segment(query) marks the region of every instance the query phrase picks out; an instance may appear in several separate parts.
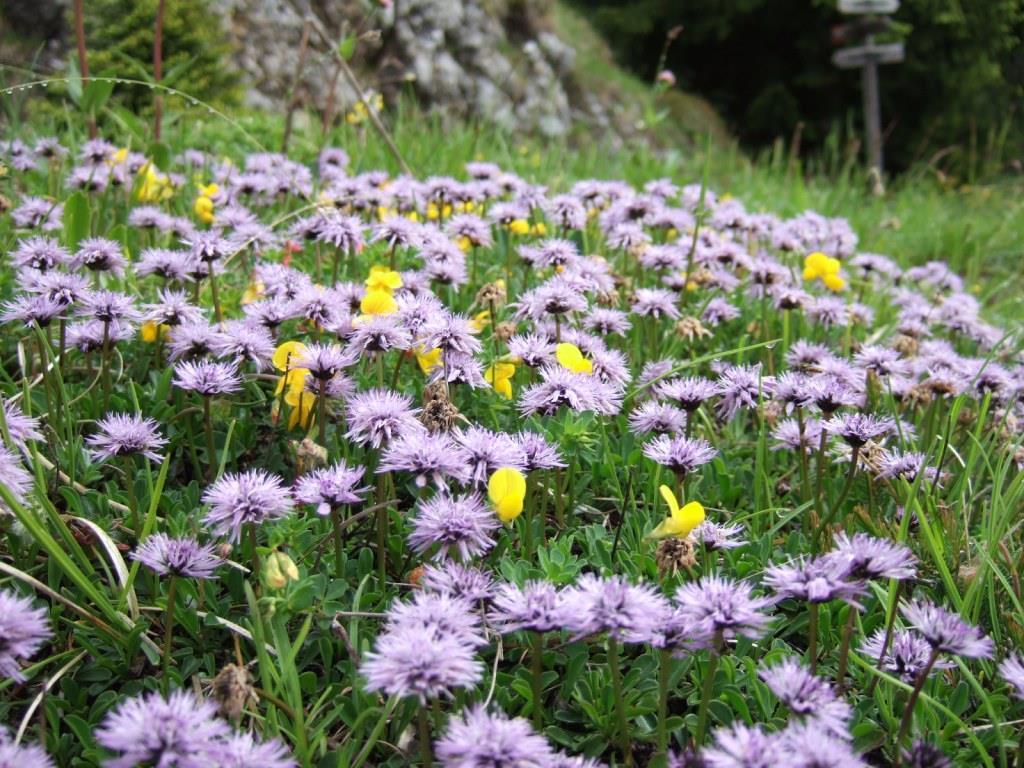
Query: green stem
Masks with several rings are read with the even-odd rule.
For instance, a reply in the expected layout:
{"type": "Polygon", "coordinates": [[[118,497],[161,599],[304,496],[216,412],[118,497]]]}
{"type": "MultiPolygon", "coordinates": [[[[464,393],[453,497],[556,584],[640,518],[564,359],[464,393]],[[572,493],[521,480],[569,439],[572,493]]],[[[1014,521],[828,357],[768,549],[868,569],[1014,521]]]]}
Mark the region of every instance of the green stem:
{"type": "Polygon", "coordinates": [[[332,506],[330,514],[332,523],[334,544],[335,574],[336,578],[340,579],[343,575],[343,549],[344,537],[340,510],[332,506]]]}
{"type": "Polygon", "coordinates": [[[846,673],[848,666],[849,652],[857,610],[854,605],[848,605],[848,613],[839,650],[839,654],[838,667],[835,680],[838,689],[842,690],[844,686],[846,673]]]}
{"type": "Polygon", "coordinates": [[[623,756],[624,765],[632,767],[633,761],[626,712],[620,663],[618,641],[611,635],[608,639],[608,662],[612,678],[617,734],[620,749],[623,756]]]}
{"type": "Polygon", "coordinates": [[[137,501],[134,488],[134,482],[135,476],[133,462],[131,456],[125,456],[124,459],[126,486],[130,510],[132,530],[137,540],[139,540],[142,532],[140,527],[137,501]]]}
{"type": "Polygon", "coordinates": [[[211,261],[209,276],[211,289],[215,312],[215,315],[219,324],[223,324],[223,315],[220,304],[217,281],[214,266],[214,265],[211,261]]]}
{"type": "Polygon", "coordinates": [[[322,447],[327,448],[326,435],[326,381],[321,380],[319,384],[318,405],[318,420],[319,440],[322,447]]]}
{"type": "Polygon", "coordinates": [[[856,474],[857,464],[859,457],[860,446],[855,445],[852,448],[849,467],[843,487],[837,501],[831,505],[827,516],[818,523],[816,536],[818,540],[818,548],[820,551],[822,538],[827,534],[827,528],[836,519],[839,509],[847,497],[851,489],[856,474]]]}
{"type": "Polygon", "coordinates": [[[421,705],[418,709],[418,733],[420,745],[421,762],[424,768],[428,768],[433,765],[433,758],[430,739],[429,711],[426,705],[421,705]]]}
{"type": "Polygon", "coordinates": [[[532,719],[534,729],[540,732],[543,725],[543,709],[542,705],[543,691],[542,683],[543,663],[543,650],[544,640],[541,632],[530,632],[531,654],[531,682],[533,702],[532,719]]]}
{"type": "Polygon", "coordinates": [[[177,580],[175,576],[170,575],[167,596],[167,602],[164,627],[163,667],[161,680],[164,696],[168,694],[170,682],[169,671],[171,656],[173,633],[174,609],[176,594],[177,580]]]}
{"type": "Polygon", "coordinates": [[[818,624],[819,604],[811,601],[808,605],[808,661],[811,674],[816,674],[817,658],[817,644],[818,624]]]}
{"type": "Polygon", "coordinates": [[[695,744],[699,748],[703,745],[706,731],[710,701],[713,693],[714,679],[719,659],[719,649],[721,645],[721,635],[719,631],[714,637],[702,686],[702,695],[699,707],[697,729],[695,739],[695,744]]]}
{"type": "Polygon", "coordinates": [[[933,648],[925,666],[918,675],[913,689],[907,701],[901,721],[895,744],[896,753],[893,765],[898,767],[901,761],[900,748],[906,736],[913,718],[913,712],[918,698],[938,657],[940,651],[933,648]]]}
{"type": "Polygon", "coordinates": [[[387,544],[389,519],[387,506],[381,503],[376,512],[377,556],[377,563],[378,577],[382,588],[386,579],[387,557],[387,544]]]}
{"type": "Polygon", "coordinates": [[[659,664],[659,688],[657,734],[657,754],[663,757],[667,755],[668,744],[667,721],[670,668],[672,656],[670,649],[661,649],[659,664]]]}
{"type": "Polygon", "coordinates": [[[216,470],[217,460],[213,435],[210,400],[209,396],[203,396],[204,429],[207,446],[207,478],[208,482],[212,482],[216,475],[216,470]]]}
{"type": "MultiPolygon", "coordinates": [[[[892,638],[899,600],[899,596],[903,585],[903,581],[896,581],[894,598],[891,603],[891,609],[887,618],[886,629],[881,649],[875,665],[878,670],[882,670],[882,664],[889,647],[892,638]]],[[[873,676],[864,694],[869,697],[873,694],[874,689],[877,684],[878,678],[877,674],[873,676]]]]}
{"type": "Polygon", "coordinates": [[[249,523],[247,526],[247,531],[250,547],[250,558],[252,565],[252,574],[254,582],[258,584],[260,573],[260,561],[257,546],[256,523],[249,523]]]}

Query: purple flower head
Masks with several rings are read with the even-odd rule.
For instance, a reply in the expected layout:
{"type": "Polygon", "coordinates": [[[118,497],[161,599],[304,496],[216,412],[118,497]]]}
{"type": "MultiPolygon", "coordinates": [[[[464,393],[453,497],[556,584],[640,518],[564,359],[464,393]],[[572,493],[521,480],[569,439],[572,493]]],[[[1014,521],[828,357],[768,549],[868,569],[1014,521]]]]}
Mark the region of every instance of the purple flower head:
{"type": "Polygon", "coordinates": [[[714,731],[714,744],[704,749],[702,755],[705,768],[778,768],[782,765],[787,765],[783,761],[784,754],[778,739],[774,736],[765,733],[760,726],[750,727],[740,724],[734,724],[727,728],[719,728],[714,731]]]}
{"type": "Polygon", "coordinates": [[[217,327],[202,320],[194,323],[187,323],[173,327],[168,333],[168,360],[175,361],[202,358],[209,354],[219,341],[220,333],[217,327]]]}
{"type": "Polygon", "coordinates": [[[148,537],[132,554],[133,559],[137,560],[161,576],[179,576],[198,579],[213,579],[215,571],[223,562],[211,544],[201,545],[192,537],[173,538],[163,533],[157,533],[148,537]]]}
{"type": "Polygon", "coordinates": [[[604,415],[615,415],[621,407],[621,394],[618,389],[604,383],[589,375],[575,373],[559,365],[547,365],[540,370],[542,381],[527,388],[520,397],[519,410],[525,415],[539,414],[548,416],[553,415],[564,405],[576,411],[592,411],[604,415]]]}
{"type": "Polygon", "coordinates": [[[688,474],[712,460],[719,453],[707,441],[700,438],[690,438],[683,436],[675,436],[661,435],[648,442],[643,449],[644,455],[657,463],[667,467],[677,474],[683,475],[688,474]]]}
{"type": "Polygon", "coordinates": [[[813,674],[794,658],[787,658],[780,663],[760,670],[759,676],[794,716],[836,738],[848,738],[848,724],[852,716],[852,709],[845,701],[838,697],[831,685],[824,679],[813,674]]]}
{"type": "Polygon", "coordinates": [[[720,524],[709,520],[705,520],[693,530],[693,538],[710,551],[733,549],[743,546],[746,542],[739,539],[745,527],[738,524],[720,524]]]}
{"type": "Polygon", "coordinates": [[[801,722],[791,722],[784,730],[777,734],[777,740],[783,753],[782,760],[779,764],[797,768],[867,768],[867,764],[858,756],[850,742],[850,736],[845,730],[841,733],[833,733],[821,726],[818,720],[812,718],[801,722]]]}
{"type": "Polygon", "coordinates": [[[135,266],[136,276],[141,278],[150,275],[161,277],[165,280],[184,281],[187,276],[187,268],[190,257],[188,252],[172,250],[161,248],[151,248],[143,250],[135,266]]]}
{"type": "Polygon", "coordinates": [[[900,610],[904,618],[929,644],[935,652],[941,652],[966,658],[990,658],[993,651],[993,642],[976,627],[964,621],[957,615],[948,612],[933,603],[921,600],[912,600],[901,605],[900,610]]]}
{"type": "Polygon", "coordinates": [[[31,326],[34,322],[41,327],[47,327],[53,319],[62,314],[64,308],[61,304],[45,295],[36,294],[19,296],[12,300],[4,303],[0,312],[0,322],[7,322],[20,321],[26,326],[31,326]]]}
{"type": "Polygon", "coordinates": [[[866,590],[865,582],[851,578],[849,565],[833,558],[820,557],[811,559],[799,559],[787,564],[770,566],[765,569],[764,582],[781,598],[789,597],[813,603],[829,602],[835,599],[841,599],[855,606],[866,590]]]}
{"type": "MultiPolygon", "coordinates": [[[[21,505],[25,504],[29,493],[33,486],[33,478],[25,468],[17,455],[6,447],[0,444],[0,482],[8,491],[17,503],[21,505]]],[[[0,517],[11,512],[4,500],[0,497],[0,517]]]]}
{"type": "Polygon", "coordinates": [[[771,617],[763,611],[772,604],[772,599],[753,596],[750,583],[712,576],[704,576],[699,581],[685,584],[676,592],[675,599],[682,620],[697,633],[713,638],[719,642],[741,636],[756,639],[762,636],[771,617]]]}
{"type": "Polygon", "coordinates": [[[116,321],[125,322],[132,322],[141,319],[141,313],[136,309],[133,297],[126,294],[102,290],[89,292],[82,297],[82,301],[77,314],[107,323],[116,321]]]}
{"type": "Polygon", "coordinates": [[[915,740],[910,748],[901,750],[902,764],[908,768],[953,768],[953,763],[945,753],[938,747],[927,742],[915,740]]]}
{"type": "Polygon", "coordinates": [[[16,228],[29,229],[42,228],[43,231],[51,232],[61,229],[63,216],[63,204],[42,198],[27,196],[21,199],[21,204],[10,213],[16,228]]]}
{"type": "Polygon", "coordinates": [[[293,364],[293,368],[307,370],[312,377],[320,381],[327,381],[343,370],[346,365],[345,357],[340,347],[336,345],[314,343],[307,346],[304,351],[299,354],[293,364]]]}
{"type": "Polygon", "coordinates": [[[901,452],[895,449],[885,450],[881,460],[878,477],[885,479],[903,478],[912,485],[923,471],[923,479],[928,482],[934,482],[938,477],[938,469],[926,465],[927,457],[924,453],[908,452],[901,452]]]}
{"type": "Polygon", "coordinates": [[[450,719],[446,733],[435,744],[435,751],[438,759],[445,768],[549,768],[557,758],[545,739],[533,731],[529,722],[521,718],[509,718],[502,713],[490,714],[483,705],[475,705],[450,719]]]}
{"type": "Polygon", "coordinates": [[[615,576],[604,578],[589,573],[583,575],[575,585],[565,590],[562,595],[563,627],[578,637],[604,632],[620,642],[646,642],[660,631],[663,618],[669,614],[669,603],[652,587],[645,584],[632,584],[623,577],[615,576]]]}
{"type": "Polygon", "coordinates": [[[637,434],[653,433],[659,435],[670,435],[682,433],[685,427],[687,416],[686,412],[676,406],[655,401],[646,401],[630,413],[628,421],[630,430],[637,434]]]}
{"type": "Polygon", "coordinates": [[[502,432],[496,432],[477,426],[472,426],[465,430],[457,429],[454,433],[455,442],[462,448],[470,466],[472,484],[479,489],[486,485],[491,474],[500,467],[509,467],[522,471],[526,470],[525,459],[522,449],[512,436],[502,432]]]}
{"type": "Polygon", "coordinates": [[[225,363],[202,361],[197,362],[189,361],[183,361],[175,365],[174,372],[174,384],[182,389],[193,391],[203,396],[208,397],[236,392],[241,388],[241,381],[235,365],[225,363]]]}
{"type": "Polygon", "coordinates": [[[516,335],[509,339],[509,354],[514,357],[520,359],[524,364],[532,368],[536,368],[555,363],[556,344],[545,336],[534,334],[516,335]]]}
{"type": "Polygon", "coordinates": [[[522,588],[510,583],[502,584],[495,595],[492,604],[492,610],[489,616],[490,621],[502,635],[523,630],[539,632],[547,632],[561,628],[565,623],[565,613],[562,596],[554,585],[546,581],[527,581],[522,588]]]}
{"type": "Polygon", "coordinates": [[[77,303],[83,298],[88,291],[90,284],[88,278],[77,274],[52,271],[39,274],[36,278],[31,290],[62,306],[67,307],[77,303]]]}
{"type": "Polygon", "coordinates": [[[474,604],[488,601],[492,598],[495,589],[494,580],[490,574],[472,566],[467,566],[450,560],[441,563],[424,565],[420,583],[427,591],[445,595],[474,604]]]}
{"type": "Polygon", "coordinates": [[[908,547],[886,539],[878,538],[862,533],[856,533],[851,537],[844,532],[839,532],[835,537],[836,548],[827,556],[837,558],[849,568],[851,577],[862,579],[896,579],[903,580],[915,578],[917,571],[917,559],[908,547]]]}
{"type": "Polygon", "coordinates": [[[329,245],[345,253],[352,254],[359,252],[362,248],[364,243],[363,232],[363,223],[358,217],[341,215],[332,211],[323,215],[317,227],[316,239],[329,245]]]}
{"type": "Polygon", "coordinates": [[[9,257],[13,266],[19,269],[27,269],[45,272],[70,262],[72,257],[69,252],[54,239],[46,237],[34,237],[19,241],[16,248],[10,253],[9,257]]]}
{"type": "Polygon", "coordinates": [[[22,451],[27,451],[27,441],[43,440],[43,436],[39,431],[40,423],[38,418],[27,416],[13,400],[0,400],[0,405],[3,409],[4,421],[13,444],[22,451]]]}
{"type": "Polygon", "coordinates": [[[134,414],[111,413],[97,422],[98,432],[86,439],[86,443],[91,446],[90,453],[95,460],[102,461],[119,456],[128,456],[140,454],[154,462],[161,463],[162,457],[156,452],[169,442],[160,435],[158,424],[155,420],[134,414]]]}
{"type": "Polygon", "coordinates": [[[459,559],[465,561],[484,554],[496,544],[491,534],[501,525],[492,511],[477,493],[453,497],[441,492],[428,500],[419,502],[409,537],[410,546],[419,554],[424,554],[437,546],[437,557],[442,560],[451,557],[453,552],[457,552],[459,559]]]}
{"type": "Polygon", "coordinates": [[[206,768],[219,764],[223,741],[231,734],[227,724],[216,717],[216,708],[210,702],[198,700],[191,692],[174,690],[166,700],[156,691],[123,701],[116,709],[108,714],[94,734],[97,742],[108,750],[117,753],[117,757],[103,762],[109,768],[133,768],[144,765],[184,768],[206,768]]]}
{"type": "Polygon", "coordinates": [[[877,438],[891,431],[894,425],[891,419],[877,417],[871,414],[851,413],[836,415],[824,422],[823,427],[828,433],[840,437],[852,447],[859,448],[869,441],[877,438]]]}
{"type": "Polygon", "coordinates": [[[232,249],[231,243],[215,230],[209,231],[196,231],[184,244],[189,246],[192,257],[207,263],[212,263],[221,259],[231,253],[232,249]]]}
{"type": "Polygon", "coordinates": [[[95,272],[109,272],[119,277],[123,274],[127,261],[124,257],[121,244],[115,241],[102,238],[86,238],[81,241],[70,265],[73,269],[79,269],[83,267],[95,272]]]}
{"type": "MultiPolygon", "coordinates": [[[[932,651],[931,645],[920,635],[912,630],[895,628],[883,656],[882,651],[886,633],[884,629],[879,629],[861,644],[861,652],[873,660],[881,660],[880,669],[910,684],[914,683],[921,672],[925,669],[932,651]]],[[[951,662],[940,659],[934,664],[934,668],[949,668],[953,666],[951,662]]]]}
{"type": "Polygon", "coordinates": [[[421,488],[432,482],[440,490],[447,490],[449,479],[460,485],[468,484],[470,477],[468,458],[463,449],[455,443],[445,433],[429,433],[422,431],[408,433],[391,441],[383,451],[377,472],[403,471],[414,475],[415,484],[421,488]]]}
{"type": "Polygon", "coordinates": [[[105,343],[111,345],[134,338],[134,329],[130,324],[117,321],[106,323],[99,320],[90,320],[85,322],[69,325],[67,331],[67,342],[69,346],[74,347],[85,353],[102,349],[105,343]]]}
{"type": "Polygon", "coordinates": [[[203,522],[218,535],[228,535],[232,544],[240,541],[243,525],[250,524],[256,526],[268,521],[284,517],[291,513],[293,502],[288,490],[278,477],[259,469],[255,469],[237,473],[226,473],[204,492],[202,502],[210,507],[203,522]]]}
{"type": "Polygon", "coordinates": [[[133,208],[128,215],[128,223],[131,227],[135,227],[143,229],[156,229],[163,230],[167,229],[170,223],[170,217],[159,208],[151,205],[145,205],[133,208]]]}
{"type": "Polygon", "coordinates": [[[1013,695],[1019,699],[1024,699],[1024,659],[1017,653],[1010,653],[1000,664],[998,670],[1000,675],[1006,683],[1010,685],[1013,695]]]}
{"type": "Polygon", "coordinates": [[[701,320],[706,324],[712,327],[717,326],[734,319],[740,316],[740,310],[735,306],[719,296],[709,300],[701,315],[701,320]]]}
{"type": "Polygon", "coordinates": [[[479,217],[471,214],[457,214],[449,219],[445,227],[446,231],[453,237],[465,237],[473,247],[490,247],[492,243],[491,229],[489,224],[479,217]]]}
{"type": "Polygon", "coordinates": [[[31,600],[22,597],[10,590],[0,590],[0,675],[11,678],[19,682],[25,679],[21,672],[21,662],[36,654],[51,635],[46,608],[34,608],[31,600]]]}
{"type": "Polygon", "coordinates": [[[276,347],[274,339],[268,330],[262,326],[243,320],[233,320],[226,323],[223,330],[214,341],[211,351],[217,356],[229,360],[233,366],[239,366],[247,361],[252,363],[257,371],[262,371],[270,365],[276,347]]]}
{"type": "Polygon", "coordinates": [[[345,351],[344,362],[349,365],[354,364],[364,355],[386,352],[392,349],[404,350],[410,348],[412,341],[411,334],[399,324],[398,319],[393,314],[360,318],[357,327],[348,340],[348,346],[345,351]]]}
{"type": "Polygon", "coordinates": [[[722,419],[728,421],[742,408],[756,408],[761,390],[761,377],[760,364],[751,366],[737,365],[726,366],[719,376],[717,388],[721,398],[715,410],[722,419]]]}
{"type": "Polygon", "coordinates": [[[371,445],[375,450],[399,438],[421,433],[425,431],[417,417],[419,410],[412,407],[412,399],[408,396],[384,389],[373,389],[353,395],[348,402],[348,416],[350,428],[345,437],[362,446],[371,445]]]}
{"type": "Polygon", "coordinates": [[[421,345],[427,349],[441,349],[444,353],[457,352],[466,355],[472,355],[481,350],[481,344],[476,335],[476,330],[468,318],[458,315],[447,314],[430,320],[422,329],[421,345]]]}
{"type": "Polygon", "coordinates": [[[766,382],[766,387],[770,392],[774,400],[784,405],[787,414],[792,412],[794,408],[806,408],[812,404],[813,400],[807,375],[797,372],[784,372],[770,382],[766,382]]]}
{"type": "Polygon", "coordinates": [[[237,732],[224,740],[221,746],[218,768],[252,768],[256,766],[260,768],[296,768],[297,763],[288,752],[287,748],[276,738],[260,742],[250,732],[237,732]]]}
{"type": "Polygon", "coordinates": [[[343,459],[330,466],[313,470],[298,479],[294,491],[296,502],[315,505],[317,514],[327,516],[332,510],[346,505],[360,503],[368,490],[367,486],[359,486],[366,470],[362,467],[348,467],[343,459]]]}
{"type": "Polygon", "coordinates": [[[0,766],[7,768],[54,768],[54,762],[38,744],[17,744],[10,740],[6,727],[0,725],[0,766]]]}
{"type": "Polygon", "coordinates": [[[680,318],[680,313],[675,304],[676,297],[671,291],[663,289],[647,289],[641,288],[636,290],[634,299],[631,305],[632,313],[639,316],[648,316],[657,319],[665,317],[672,319],[680,318]]]}
{"type": "Polygon", "coordinates": [[[605,336],[612,335],[624,336],[631,329],[631,324],[626,313],[619,310],[607,308],[593,308],[583,320],[582,324],[585,329],[605,336]]]}
{"type": "Polygon", "coordinates": [[[544,436],[534,432],[524,431],[513,436],[523,455],[524,467],[527,472],[568,466],[560,456],[558,447],[550,443],[544,436]]]}
{"type": "Polygon", "coordinates": [[[145,306],[144,320],[163,325],[174,326],[201,323],[204,318],[202,310],[190,302],[184,291],[161,289],[158,293],[159,302],[145,306]]]}
{"type": "Polygon", "coordinates": [[[859,399],[857,393],[846,383],[840,378],[833,375],[820,375],[814,377],[809,384],[811,397],[817,408],[827,415],[831,415],[842,407],[856,405],[859,399]]]}
{"type": "Polygon", "coordinates": [[[655,386],[655,391],[659,397],[675,402],[685,410],[691,412],[695,410],[705,401],[717,394],[717,386],[709,380],[699,377],[687,377],[685,378],[675,378],[658,382],[655,386]]]}
{"type": "Polygon", "coordinates": [[[586,298],[578,287],[570,282],[563,274],[550,279],[536,288],[520,294],[518,302],[511,304],[516,308],[515,316],[519,319],[531,319],[538,321],[549,315],[556,316],[585,311],[588,305],[586,298]]]}
{"type": "Polygon", "coordinates": [[[816,419],[806,419],[801,429],[800,422],[796,419],[787,419],[778,423],[772,432],[772,438],[777,442],[772,446],[772,450],[779,450],[783,449],[797,451],[802,450],[807,453],[816,451],[820,443],[821,429],[821,422],[816,419]]]}

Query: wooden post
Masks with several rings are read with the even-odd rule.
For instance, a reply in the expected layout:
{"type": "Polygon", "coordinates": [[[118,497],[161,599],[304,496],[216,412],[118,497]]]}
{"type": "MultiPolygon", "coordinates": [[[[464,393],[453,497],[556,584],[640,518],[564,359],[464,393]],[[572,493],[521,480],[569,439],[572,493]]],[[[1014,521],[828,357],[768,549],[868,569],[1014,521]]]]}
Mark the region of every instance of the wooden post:
{"type": "MultiPolygon", "coordinates": [[[[883,166],[879,86],[878,81],[878,66],[874,59],[868,59],[862,67],[862,91],[867,157],[869,169],[881,174],[883,166]]],[[[873,39],[870,35],[865,43],[869,46],[873,45],[873,39]]]]}
{"type": "MultiPolygon", "coordinates": [[[[88,65],[87,61],[84,22],[83,0],[74,0],[73,9],[79,68],[83,92],[88,82],[88,65]]],[[[94,116],[90,113],[87,117],[88,130],[90,139],[95,139],[97,135],[97,128],[94,116]]]]}

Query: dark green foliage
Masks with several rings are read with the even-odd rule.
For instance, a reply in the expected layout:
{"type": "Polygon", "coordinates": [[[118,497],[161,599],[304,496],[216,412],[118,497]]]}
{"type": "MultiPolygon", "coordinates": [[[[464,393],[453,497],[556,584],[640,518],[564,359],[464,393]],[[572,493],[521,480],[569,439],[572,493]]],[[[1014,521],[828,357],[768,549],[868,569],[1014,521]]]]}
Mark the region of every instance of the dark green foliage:
{"type": "MultiPolygon", "coordinates": [[[[852,125],[859,136],[860,86],[858,71],[840,71],[831,64],[831,27],[843,21],[833,2],[789,0],[578,0],[609,40],[621,61],[647,78],[654,75],[666,31],[679,23],[685,27],[669,53],[667,66],[675,72],[681,87],[709,98],[744,143],[754,146],[792,135],[802,121],[804,142],[818,148],[838,125],[852,125]]],[[[1019,48],[1024,25],[1024,2],[1017,0],[950,2],[946,0],[904,0],[894,17],[900,28],[891,37],[906,39],[907,62],[883,67],[881,77],[882,107],[888,165],[901,169],[940,152],[957,171],[971,174],[985,170],[981,164],[1015,156],[1024,141],[1024,130],[1015,111],[1024,95],[1024,56],[1019,48]]]]}
{"type": "MultiPolygon", "coordinates": [[[[164,83],[200,100],[228,107],[239,102],[238,78],[226,64],[231,50],[216,14],[201,0],[166,0],[163,37],[164,83]]],[[[153,68],[153,48],[157,0],[90,0],[86,5],[86,33],[91,73],[96,74],[111,71],[122,77],[151,80],[153,68]]],[[[117,98],[134,110],[151,109],[152,94],[147,88],[118,88],[117,98]]]]}

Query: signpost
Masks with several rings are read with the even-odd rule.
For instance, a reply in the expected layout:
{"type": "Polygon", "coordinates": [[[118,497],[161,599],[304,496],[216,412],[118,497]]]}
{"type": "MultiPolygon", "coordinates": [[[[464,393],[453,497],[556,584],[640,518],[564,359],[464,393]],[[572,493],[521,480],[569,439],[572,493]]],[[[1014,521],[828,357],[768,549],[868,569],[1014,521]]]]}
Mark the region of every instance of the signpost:
{"type": "Polygon", "coordinates": [[[891,21],[883,15],[895,12],[899,6],[898,0],[839,0],[840,13],[865,17],[833,28],[833,39],[842,42],[859,39],[861,44],[837,50],[832,58],[833,64],[842,69],[860,68],[862,72],[862,91],[868,165],[881,176],[883,165],[880,106],[878,79],[878,65],[898,63],[904,60],[903,43],[879,44],[874,43],[874,35],[891,28],[891,21]]]}

